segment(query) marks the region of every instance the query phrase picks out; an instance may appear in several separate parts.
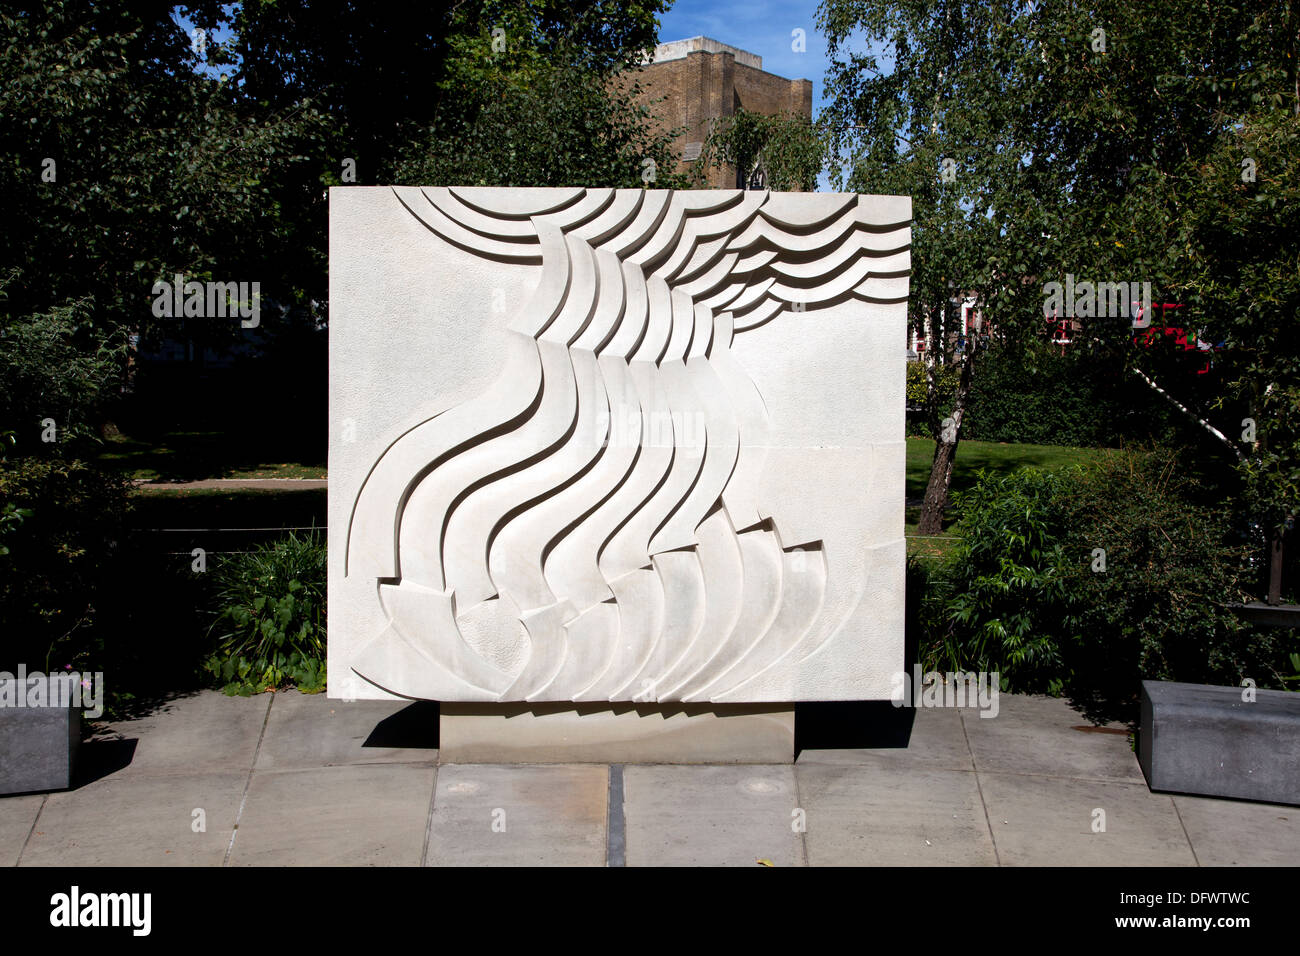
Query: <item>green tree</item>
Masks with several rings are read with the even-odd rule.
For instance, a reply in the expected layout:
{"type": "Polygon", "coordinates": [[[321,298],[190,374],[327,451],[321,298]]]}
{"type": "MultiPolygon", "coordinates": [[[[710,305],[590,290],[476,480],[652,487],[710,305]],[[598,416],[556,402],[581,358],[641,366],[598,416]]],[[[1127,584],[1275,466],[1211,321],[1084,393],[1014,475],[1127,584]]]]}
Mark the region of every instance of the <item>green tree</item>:
{"type": "Polygon", "coordinates": [[[697,186],[708,168],[729,167],[743,172],[744,181],[749,182],[755,173],[761,171],[765,188],[786,191],[812,191],[825,164],[826,152],[826,136],[821,128],[800,115],[788,113],[770,116],[741,109],[717,121],[704,141],[699,158],[694,167],[697,186]]]}
{"type": "Polygon", "coordinates": [[[1052,472],[1025,468],[1007,475],[981,474],[971,491],[954,496],[962,539],[942,562],[912,569],[926,578],[920,591],[921,659],[928,669],[997,671],[1006,690],[1068,694],[1084,712],[1098,720],[1135,720],[1142,679],[1237,685],[1247,676],[1272,689],[1286,686],[1296,640],[1284,629],[1251,626],[1229,604],[1241,598],[1250,577],[1249,557],[1215,489],[1196,480],[1169,449],[1152,452],[1109,451],[1089,465],[1052,472]]]}
{"type": "MultiPolygon", "coordinates": [[[[110,398],[126,369],[125,334],[150,330],[153,282],[179,272],[192,279],[261,279],[265,295],[278,295],[285,282],[272,274],[283,218],[275,183],[278,171],[304,162],[299,148],[320,120],[307,111],[290,117],[269,109],[254,117],[235,108],[226,84],[194,72],[198,61],[189,37],[165,6],[146,7],[114,0],[90,6],[56,1],[34,7],[6,7],[0,14],[0,170],[7,224],[0,236],[0,267],[5,269],[0,324],[6,354],[4,386],[67,395],[90,388],[110,398]],[[111,353],[116,375],[104,375],[103,359],[111,353]],[[67,384],[79,368],[86,372],[75,389],[67,384]]],[[[10,401],[0,426],[16,431],[19,454],[43,450],[31,412],[10,401]]],[[[99,411],[103,404],[83,394],[77,403],[46,397],[51,406],[40,414],[99,411]]],[[[59,421],[61,428],[91,431],[94,421],[59,421]]],[[[209,323],[195,334],[220,335],[224,331],[209,323]]]]}
{"type": "Polygon", "coordinates": [[[822,117],[831,134],[832,164],[841,187],[857,192],[906,194],[913,197],[913,247],[909,323],[927,339],[932,417],[937,415],[941,365],[956,365],[957,385],[947,423],[933,422],[937,448],[919,525],[923,534],[939,532],[976,362],[976,348],[958,348],[953,329],[961,296],[977,295],[986,318],[1013,328],[1013,317],[1033,307],[1034,296],[1026,283],[1005,281],[1009,275],[1033,273],[1040,250],[1030,244],[1005,241],[1025,230],[1014,188],[1020,185],[1025,147],[1017,143],[1011,123],[1016,48],[1002,30],[1005,11],[980,5],[907,0],[876,5],[851,0],[827,0],[819,14],[833,62],[827,79],[828,105],[822,117]],[[855,49],[856,37],[865,37],[867,51],[855,49]]]}
{"type": "MultiPolygon", "coordinates": [[[[1180,302],[1204,342],[1224,343],[1209,379],[1173,374],[1157,350],[1134,349],[1127,317],[1089,320],[1084,336],[1122,367],[1152,385],[1151,401],[1168,401],[1197,423],[1212,447],[1236,459],[1275,532],[1293,512],[1297,485],[1296,383],[1300,380],[1300,340],[1294,334],[1300,285],[1297,257],[1295,150],[1300,94],[1296,70],[1300,33],[1296,4],[1235,2],[1195,7],[1169,0],[1104,0],[1084,5],[936,0],[826,0],[820,11],[833,61],[828,83],[839,172],[853,189],[909,193],[915,206],[912,321],[946,346],[952,298],[974,292],[997,333],[1013,348],[1040,333],[1046,284],[1072,275],[1095,282],[1150,281],[1157,301],[1180,302]],[[1256,420],[1258,445],[1241,445],[1242,417],[1256,420]]],[[[920,528],[938,531],[979,349],[939,350],[939,357],[962,365],[951,425],[939,439],[920,528]]]]}
{"type": "MultiPolygon", "coordinates": [[[[663,0],[628,4],[600,0],[560,3],[555,0],[483,0],[415,9],[362,3],[324,4],[307,0],[253,0],[232,13],[215,12],[233,31],[233,39],[218,55],[235,68],[233,79],[243,102],[281,108],[308,101],[330,118],[329,132],[317,146],[318,167],[329,184],[362,183],[529,185],[640,185],[641,159],[667,156],[667,144],[644,134],[645,118],[630,93],[609,82],[616,73],[640,61],[654,43],[663,0]],[[356,178],[342,179],[346,159],[356,178]]],[[[323,249],[324,199],[317,198],[315,241],[323,249]]]]}

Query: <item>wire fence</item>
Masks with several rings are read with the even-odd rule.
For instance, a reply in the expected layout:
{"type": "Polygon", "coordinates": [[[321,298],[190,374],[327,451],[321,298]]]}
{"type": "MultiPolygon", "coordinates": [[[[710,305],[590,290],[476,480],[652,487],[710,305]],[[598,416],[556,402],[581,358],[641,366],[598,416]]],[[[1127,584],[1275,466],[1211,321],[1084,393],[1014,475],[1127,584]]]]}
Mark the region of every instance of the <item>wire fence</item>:
{"type": "MultiPolygon", "coordinates": [[[[135,529],[135,534],[150,535],[185,534],[195,536],[205,535],[211,538],[223,535],[238,535],[242,533],[260,534],[272,537],[291,532],[314,532],[327,533],[327,525],[311,525],[309,526],[282,526],[227,528],[147,528],[135,529]]],[[[227,555],[256,553],[247,547],[226,548],[218,547],[205,547],[194,545],[201,548],[205,555],[227,555]]],[[[185,551],[165,550],[160,553],[169,556],[179,556],[192,557],[194,548],[185,551]]]]}

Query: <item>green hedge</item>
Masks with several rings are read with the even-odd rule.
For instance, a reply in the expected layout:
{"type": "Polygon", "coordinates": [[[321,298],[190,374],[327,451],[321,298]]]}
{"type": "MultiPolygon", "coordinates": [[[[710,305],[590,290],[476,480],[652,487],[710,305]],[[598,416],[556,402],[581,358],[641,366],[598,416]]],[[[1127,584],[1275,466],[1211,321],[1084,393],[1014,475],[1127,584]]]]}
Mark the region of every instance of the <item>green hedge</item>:
{"type": "Polygon", "coordinates": [[[1287,631],[1248,626],[1227,605],[1248,598],[1254,576],[1248,544],[1213,491],[1181,472],[1171,452],[1108,452],[1096,466],[1049,472],[1024,470],[1005,476],[982,475],[973,490],[955,500],[961,541],[944,560],[915,573],[924,588],[919,607],[921,659],[926,668],[999,671],[1006,690],[1067,694],[1097,719],[1133,719],[1142,678],[1237,686],[1247,676],[1263,687],[1286,688],[1295,668],[1290,655],[1300,649],[1300,639],[1287,631]]]}
{"type": "MultiPolygon", "coordinates": [[[[1182,427],[1176,413],[1136,377],[1125,373],[1113,357],[1093,355],[1077,347],[1063,355],[1044,342],[1022,347],[993,343],[978,356],[961,437],[985,441],[1097,447],[1113,447],[1136,442],[1166,441],[1182,427]]],[[[926,391],[923,363],[908,363],[908,404],[924,404],[926,391]]],[[[940,420],[951,412],[957,376],[956,366],[940,370],[940,420]]],[[[909,415],[909,434],[934,437],[923,413],[909,415]]]]}

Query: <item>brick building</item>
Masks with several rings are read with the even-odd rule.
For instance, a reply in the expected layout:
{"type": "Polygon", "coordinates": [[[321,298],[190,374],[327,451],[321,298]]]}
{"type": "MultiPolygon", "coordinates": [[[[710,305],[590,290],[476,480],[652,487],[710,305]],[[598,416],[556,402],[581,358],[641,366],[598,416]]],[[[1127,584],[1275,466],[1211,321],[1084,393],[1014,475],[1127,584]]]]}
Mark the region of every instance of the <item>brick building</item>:
{"type": "MultiPolygon", "coordinates": [[[[638,78],[644,92],[642,98],[657,119],[667,130],[685,129],[685,134],[677,140],[677,173],[691,170],[714,120],[734,114],[739,108],[767,115],[793,112],[812,120],[812,81],[805,79],[787,79],[762,70],[762,57],[702,36],[660,44],[638,78]]],[[[712,188],[733,188],[743,186],[734,167],[710,169],[707,174],[707,185],[712,188]]]]}

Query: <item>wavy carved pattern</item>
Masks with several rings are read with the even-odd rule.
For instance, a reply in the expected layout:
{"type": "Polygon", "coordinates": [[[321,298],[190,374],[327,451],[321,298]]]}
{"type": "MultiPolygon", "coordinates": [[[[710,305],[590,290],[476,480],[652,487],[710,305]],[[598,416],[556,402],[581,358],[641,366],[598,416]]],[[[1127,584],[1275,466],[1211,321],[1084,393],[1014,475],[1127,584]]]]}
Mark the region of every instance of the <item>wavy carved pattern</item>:
{"type": "Polygon", "coordinates": [[[509,325],[509,347],[498,381],[470,402],[451,407],[408,430],[379,457],[352,505],[345,573],[374,580],[387,624],[351,663],[356,672],[380,687],[405,696],[463,700],[710,701],[727,694],[810,640],[827,596],[827,572],[820,541],[784,541],[780,516],[766,513],[757,490],[769,420],[762,395],[730,350],[734,339],[788,312],[820,308],[853,298],[885,303],[906,299],[910,252],[907,213],[851,195],[771,194],[757,191],[521,190],[398,187],[393,190],[404,210],[444,241],[494,262],[541,264],[541,281],[509,325]]]}

